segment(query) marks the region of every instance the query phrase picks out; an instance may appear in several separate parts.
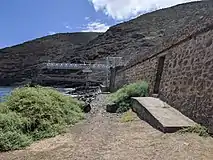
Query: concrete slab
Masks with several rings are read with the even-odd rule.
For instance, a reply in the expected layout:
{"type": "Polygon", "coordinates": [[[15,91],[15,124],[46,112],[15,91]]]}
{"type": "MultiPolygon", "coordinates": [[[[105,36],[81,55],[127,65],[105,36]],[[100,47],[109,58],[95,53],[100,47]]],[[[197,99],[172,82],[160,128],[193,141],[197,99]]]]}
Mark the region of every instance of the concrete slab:
{"type": "Polygon", "coordinates": [[[156,128],[159,129],[164,132],[175,132],[180,129],[187,127],[194,126],[196,123],[187,117],[177,110],[166,103],[157,98],[151,97],[132,97],[132,109],[137,113],[140,118],[146,121],[151,125],[156,128]]]}

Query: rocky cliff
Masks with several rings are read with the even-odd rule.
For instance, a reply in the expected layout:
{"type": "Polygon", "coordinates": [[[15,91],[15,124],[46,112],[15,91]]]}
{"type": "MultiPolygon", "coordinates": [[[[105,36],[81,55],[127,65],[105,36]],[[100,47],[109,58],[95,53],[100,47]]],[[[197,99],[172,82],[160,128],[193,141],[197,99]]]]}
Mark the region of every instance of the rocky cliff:
{"type": "Polygon", "coordinates": [[[17,82],[21,82],[31,78],[35,71],[35,65],[39,64],[39,63],[61,59],[65,52],[70,58],[72,57],[71,52],[73,48],[81,46],[91,40],[102,34],[103,33],[93,33],[90,32],[86,33],[64,33],[52,35],[40,38],[18,45],[11,47],[5,48],[0,50],[0,85],[11,85],[17,82]]]}
{"type": "MultiPolygon", "coordinates": [[[[153,48],[155,48],[166,42],[166,45],[170,46],[169,45],[188,35],[210,23],[213,23],[213,1],[201,1],[197,2],[193,2],[179,5],[169,8],[158,10],[151,13],[145,14],[137,18],[124,23],[113,26],[105,33],[97,38],[91,41],[82,47],[74,49],[74,53],[79,54],[87,53],[84,55],[92,60],[95,59],[105,57],[109,55],[112,56],[119,56],[124,57],[125,60],[133,62],[140,57],[147,53],[151,52],[153,48]],[[173,39],[170,41],[167,39],[173,39]]],[[[69,56],[65,56],[65,60],[69,60],[69,56]]]]}
{"type": "MultiPolygon", "coordinates": [[[[24,72],[32,72],[30,66],[48,60],[52,60],[60,62],[68,62],[72,61],[73,57],[84,57],[84,59],[95,60],[103,58],[107,56],[118,56],[123,57],[127,64],[133,63],[147,54],[151,54],[154,49],[162,49],[166,46],[171,45],[180,39],[188,36],[200,28],[213,22],[213,1],[201,1],[197,2],[193,2],[179,5],[169,8],[163,9],[142,15],[135,19],[113,26],[105,33],[98,36],[96,34],[87,40],[79,47],[67,38],[60,40],[59,42],[57,34],[46,39],[40,39],[17,46],[0,50],[3,54],[0,55],[0,81],[3,78],[7,80],[12,77],[12,79],[22,77],[26,77],[24,72]],[[51,37],[51,42],[47,41],[51,37]]],[[[30,78],[30,74],[28,74],[30,78]]]]}

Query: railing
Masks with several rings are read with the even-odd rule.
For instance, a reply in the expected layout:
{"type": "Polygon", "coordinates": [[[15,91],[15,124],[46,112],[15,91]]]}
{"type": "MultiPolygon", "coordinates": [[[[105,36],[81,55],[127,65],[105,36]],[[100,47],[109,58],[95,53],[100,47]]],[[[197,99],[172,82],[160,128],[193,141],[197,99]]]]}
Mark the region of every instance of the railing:
{"type": "Polygon", "coordinates": [[[40,68],[45,69],[84,69],[88,68],[93,69],[108,69],[111,67],[104,64],[82,64],[66,63],[44,63],[40,66],[43,66],[40,68]]]}

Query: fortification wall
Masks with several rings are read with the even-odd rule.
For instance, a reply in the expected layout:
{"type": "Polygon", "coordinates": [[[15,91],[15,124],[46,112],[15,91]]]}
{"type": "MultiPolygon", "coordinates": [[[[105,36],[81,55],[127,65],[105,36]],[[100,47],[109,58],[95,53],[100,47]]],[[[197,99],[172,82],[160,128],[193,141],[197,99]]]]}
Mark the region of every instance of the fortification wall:
{"type": "Polygon", "coordinates": [[[164,57],[164,64],[162,68],[162,75],[160,79],[159,91],[158,93],[160,98],[179,110],[184,114],[196,121],[208,127],[213,134],[213,49],[212,38],[213,32],[210,28],[199,32],[176,44],[151,57],[145,59],[139,63],[127,67],[117,71],[115,81],[115,87],[120,87],[125,84],[126,84],[140,80],[145,80],[149,83],[150,87],[150,95],[154,92],[156,85],[157,78],[157,73],[159,73],[159,61],[160,57],[164,57]]]}
{"type": "Polygon", "coordinates": [[[137,81],[144,80],[148,82],[149,83],[150,91],[151,92],[152,92],[154,85],[157,70],[156,70],[158,62],[157,58],[153,58],[153,59],[148,60],[142,63],[140,63],[132,67],[125,70],[117,71],[116,75],[116,79],[115,83],[116,89],[121,87],[122,85],[132,83],[137,81]]]}
{"type": "Polygon", "coordinates": [[[209,31],[190,40],[174,48],[167,51],[166,56],[165,63],[160,86],[160,93],[159,91],[160,98],[166,101],[186,115],[190,117],[194,120],[210,127],[213,133],[213,48],[212,39],[213,31],[209,31]]]}

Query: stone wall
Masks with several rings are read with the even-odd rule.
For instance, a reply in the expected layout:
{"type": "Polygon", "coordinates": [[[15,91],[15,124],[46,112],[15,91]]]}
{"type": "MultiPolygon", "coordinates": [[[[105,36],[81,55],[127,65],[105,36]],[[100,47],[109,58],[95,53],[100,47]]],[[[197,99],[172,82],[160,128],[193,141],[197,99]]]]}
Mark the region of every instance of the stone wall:
{"type": "Polygon", "coordinates": [[[120,88],[123,84],[127,84],[142,80],[144,80],[148,82],[150,87],[150,93],[153,89],[153,88],[156,76],[156,69],[158,61],[155,57],[154,59],[151,59],[142,63],[138,64],[133,67],[123,70],[118,71],[116,75],[116,82],[115,86],[118,88],[120,88]]]}
{"type": "Polygon", "coordinates": [[[213,31],[210,31],[203,34],[193,38],[191,40],[184,43],[172,49],[168,50],[166,55],[165,64],[162,76],[159,95],[161,99],[163,99],[189,117],[196,121],[208,126],[213,133],[213,48],[212,39],[213,31]]]}
{"type": "Polygon", "coordinates": [[[160,83],[159,93],[159,97],[183,113],[197,122],[202,124],[208,127],[213,134],[213,47],[212,40],[213,30],[207,30],[206,32],[200,33],[189,38],[185,41],[183,41],[177,45],[175,45],[154,56],[129,67],[127,67],[121,70],[117,71],[115,82],[115,86],[119,87],[126,84],[140,80],[145,80],[149,83],[150,87],[150,93],[153,93],[154,85],[156,80],[156,76],[159,58],[160,56],[165,56],[164,66],[160,83]]]}

